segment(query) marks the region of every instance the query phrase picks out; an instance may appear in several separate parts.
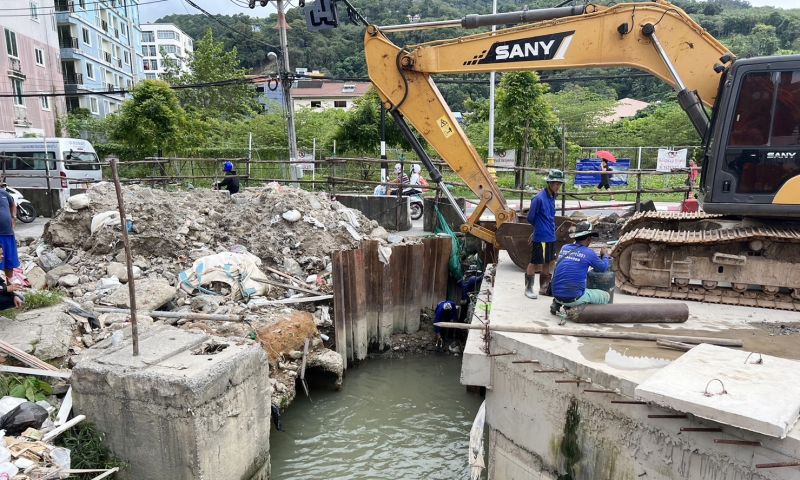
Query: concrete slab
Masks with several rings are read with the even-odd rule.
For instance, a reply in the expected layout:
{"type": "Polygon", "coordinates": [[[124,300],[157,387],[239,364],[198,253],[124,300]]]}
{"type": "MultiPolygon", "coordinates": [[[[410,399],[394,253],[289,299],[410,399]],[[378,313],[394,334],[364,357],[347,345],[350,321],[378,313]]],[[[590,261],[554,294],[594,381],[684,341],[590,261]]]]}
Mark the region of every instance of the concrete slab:
{"type": "MultiPolygon", "coordinates": [[[[689,415],[683,419],[661,417],[678,412],[655,405],[613,404],[612,400],[633,400],[636,388],[665,367],[658,362],[646,361],[621,362],[606,360],[610,348],[627,357],[646,357],[674,361],[684,353],[659,348],[651,342],[492,332],[489,343],[492,353],[515,352],[510,356],[486,357],[484,331],[471,329],[464,355],[461,377],[464,384],[487,387],[487,420],[492,438],[500,439],[488,448],[490,478],[560,478],[564,461],[559,452],[573,398],[582,419],[577,433],[582,451],[579,480],[603,478],[634,480],[643,476],[665,480],[681,478],[708,480],[755,478],[774,480],[795,480],[797,472],[790,469],[759,469],[757,464],[799,461],[800,457],[800,424],[796,425],[781,439],[689,415]],[[682,433],[681,427],[721,427],[724,433],[682,433]],[[721,438],[760,443],[756,449],[716,443],[721,438]],[[578,380],[582,383],[558,383],[554,380],[578,380]],[[611,393],[586,393],[585,389],[596,389],[611,393]],[[524,360],[540,363],[513,363],[524,360]],[[520,471],[519,465],[531,466],[520,471]]],[[[568,328],[607,331],[615,330],[743,339],[744,349],[787,359],[800,359],[797,328],[800,316],[795,312],[689,302],[690,318],[685,324],[584,325],[567,322],[568,328]]],[[[502,251],[491,295],[489,322],[494,325],[556,326],[561,319],[549,314],[550,297],[528,300],[523,293],[524,275],[502,251]]],[[[616,295],[615,303],[651,303],[665,300],[616,295]]],[[[761,406],[771,403],[770,394],[761,406]]]]}
{"type": "Polygon", "coordinates": [[[81,359],[73,370],[72,381],[75,412],[87,415],[106,436],[109,448],[131,465],[120,474],[122,479],[176,479],[219,478],[242,480],[269,479],[270,387],[266,355],[260,345],[243,340],[237,342],[165,326],[147,330],[140,334],[140,357],[133,357],[130,339],[117,347],[109,346],[103,351],[81,359]],[[215,355],[200,352],[202,342],[212,340],[229,345],[215,355]]]}
{"type": "Polygon", "coordinates": [[[635,389],[635,398],[652,402],[672,409],[740,428],[784,439],[796,422],[800,413],[800,362],[728,348],[705,344],[701,344],[657,372],[635,389]]]}
{"type": "Polygon", "coordinates": [[[12,320],[4,317],[0,317],[0,338],[18,348],[43,360],[50,360],[67,356],[72,339],[72,318],[66,314],[64,305],[57,305],[52,307],[38,309],[18,314],[16,319],[12,320]]]}
{"type": "MultiPolygon", "coordinates": [[[[167,303],[174,298],[176,292],[176,288],[170,285],[168,281],[159,277],[158,279],[149,279],[137,280],[135,283],[135,288],[137,308],[141,310],[156,310],[167,303]]],[[[130,308],[129,289],[126,285],[118,288],[103,300],[119,308],[130,308]]]]}

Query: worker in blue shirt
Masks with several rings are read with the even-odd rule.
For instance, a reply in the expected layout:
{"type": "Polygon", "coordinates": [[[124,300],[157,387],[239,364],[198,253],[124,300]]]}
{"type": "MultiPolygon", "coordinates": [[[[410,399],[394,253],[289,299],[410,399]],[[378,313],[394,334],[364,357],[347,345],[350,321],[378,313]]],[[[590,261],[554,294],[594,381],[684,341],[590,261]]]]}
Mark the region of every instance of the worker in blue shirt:
{"type": "Polygon", "coordinates": [[[555,201],[558,192],[564,181],[564,175],[562,171],[553,168],[546,177],[547,187],[538,193],[531,201],[527,219],[533,227],[531,258],[526,270],[525,279],[525,296],[532,299],[538,298],[534,288],[535,274],[540,273],[539,294],[545,295],[552,277],[551,273],[551,265],[555,257],[556,228],[555,221],[556,210],[555,201]]]}
{"type": "Polygon", "coordinates": [[[598,232],[593,231],[592,225],[587,222],[581,222],[575,227],[575,231],[569,236],[576,242],[563,246],[559,254],[552,283],[552,293],[554,298],[550,310],[553,315],[557,314],[562,305],[569,308],[585,304],[607,304],[610,299],[609,293],[603,290],[593,289],[587,289],[587,275],[590,267],[599,272],[604,272],[611,268],[606,247],[601,247],[599,256],[589,246],[592,237],[599,236],[598,232]]]}
{"type": "MultiPolygon", "coordinates": [[[[445,322],[451,322],[458,318],[457,310],[455,302],[448,300],[443,300],[437,306],[434,315],[434,323],[445,322]]],[[[439,347],[443,345],[443,342],[441,334],[441,328],[434,325],[434,332],[436,336],[436,346],[439,347]]]]}

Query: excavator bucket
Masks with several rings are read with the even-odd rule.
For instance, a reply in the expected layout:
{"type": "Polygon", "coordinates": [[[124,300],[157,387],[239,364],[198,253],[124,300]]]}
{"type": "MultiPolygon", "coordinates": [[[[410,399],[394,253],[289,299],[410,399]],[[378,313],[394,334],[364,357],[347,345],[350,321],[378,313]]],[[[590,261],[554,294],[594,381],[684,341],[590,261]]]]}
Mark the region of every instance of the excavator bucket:
{"type": "MultiPolygon", "coordinates": [[[[524,220],[517,222],[508,222],[500,225],[495,234],[497,242],[501,249],[506,250],[514,263],[520,268],[525,269],[530,261],[531,253],[531,238],[533,231],[532,226],[524,220]]],[[[556,217],[556,223],[557,227],[556,236],[556,251],[559,251],[562,246],[566,243],[570,243],[569,232],[570,228],[574,226],[574,222],[566,217],[556,217]]]]}

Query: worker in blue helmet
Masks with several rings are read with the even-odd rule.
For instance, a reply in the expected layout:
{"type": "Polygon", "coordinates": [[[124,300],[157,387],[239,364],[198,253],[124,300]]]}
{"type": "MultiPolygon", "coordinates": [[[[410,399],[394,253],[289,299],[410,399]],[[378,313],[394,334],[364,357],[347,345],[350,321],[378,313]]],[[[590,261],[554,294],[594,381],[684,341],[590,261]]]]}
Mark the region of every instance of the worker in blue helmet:
{"type": "Polygon", "coordinates": [[[215,189],[226,189],[232,194],[238,193],[240,189],[240,182],[232,162],[226,161],[224,164],[223,169],[225,173],[225,178],[221,181],[216,184],[215,189]]]}

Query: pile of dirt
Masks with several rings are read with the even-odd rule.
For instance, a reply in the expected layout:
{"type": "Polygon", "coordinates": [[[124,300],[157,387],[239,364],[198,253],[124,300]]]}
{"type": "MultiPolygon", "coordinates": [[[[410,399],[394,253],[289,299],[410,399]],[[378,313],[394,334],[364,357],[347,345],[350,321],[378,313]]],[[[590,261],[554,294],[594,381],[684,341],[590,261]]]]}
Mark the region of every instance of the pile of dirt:
{"type": "MultiPolygon", "coordinates": [[[[302,265],[322,266],[323,258],[338,250],[357,246],[362,237],[367,235],[378,225],[357,211],[345,207],[321,193],[312,193],[299,189],[271,184],[260,188],[251,188],[233,196],[221,191],[198,189],[187,191],[168,191],[138,186],[124,187],[123,197],[129,218],[130,240],[134,256],[141,255],[149,259],[162,258],[179,263],[237,245],[242,245],[250,252],[271,264],[283,266],[288,256],[302,265]]],[[[64,247],[98,256],[119,252],[121,247],[119,231],[110,226],[92,228],[93,219],[97,225],[103,212],[116,212],[117,203],[113,184],[102,183],[87,191],[88,204],[79,209],[63,208],[46,227],[43,238],[46,243],[55,247],[64,247]]]]}

